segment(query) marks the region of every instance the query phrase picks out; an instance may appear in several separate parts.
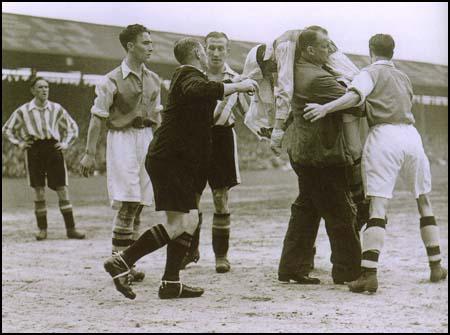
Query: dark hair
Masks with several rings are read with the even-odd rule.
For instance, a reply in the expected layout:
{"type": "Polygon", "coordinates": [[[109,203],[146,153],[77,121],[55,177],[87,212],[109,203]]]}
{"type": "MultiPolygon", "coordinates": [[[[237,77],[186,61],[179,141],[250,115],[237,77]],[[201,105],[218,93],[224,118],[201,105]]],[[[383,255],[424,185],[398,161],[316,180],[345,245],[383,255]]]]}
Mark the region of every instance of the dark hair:
{"type": "Polygon", "coordinates": [[[193,51],[201,47],[201,42],[198,40],[194,38],[190,37],[186,37],[179,40],[175,43],[174,50],[174,54],[177,61],[181,64],[186,64],[188,59],[192,56],[193,51]]]}
{"type": "Polygon", "coordinates": [[[324,28],[320,26],[316,25],[311,25],[313,26],[309,26],[305,28],[305,30],[309,30],[318,31],[323,33],[327,35],[328,35],[328,31],[324,28]]]}
{"type": "Polygon", "coordinates": [[[373,53],[375,56],[379,56],[384,57],[391,59],[393,57],[395,45],[394,39],[390,35],[386,34],[377,34],[373,36],[372,36],[369,41],[369,48],[373,53]]]}
{"type": "Polygon", "coordinates": [[[48,85],[48,81],[42,77],[38,76],[37,77],[33,77],[29,79],[29,87],[32,88],[34,87],[36,83],[40,80],[44,80],[48,85]]]}
{"type": "Polygon", "coordinates": [[[135,42],[138,35],[146,32],[149,33],[151,32],[144,26],[139,24],[135,24],[133,25],[129,25],[120,33],[119,38],[121,44],[125,50],[126,51],[128,51],[127,46],[128,42],[135,42]]]}
{"type": "Polygon", "coordinates": [[[228,37],[225,33],[221,32],[214,31],[209,33],[208,33],[205,38],[205,44],[206,44],[208,39],[211,38],[225,38],[227,40],[227,44],[229,42],[229,38],[228,37]]]}
{"type": "Polygon", "coordinates": [[[318,38],[318,31],[316,30],[308,30],[308,29],[301,32],[298,38],[298,47],[300,51],[301,52],[305,52],[308,46],[312,46],[317,42],[318,38]]]}

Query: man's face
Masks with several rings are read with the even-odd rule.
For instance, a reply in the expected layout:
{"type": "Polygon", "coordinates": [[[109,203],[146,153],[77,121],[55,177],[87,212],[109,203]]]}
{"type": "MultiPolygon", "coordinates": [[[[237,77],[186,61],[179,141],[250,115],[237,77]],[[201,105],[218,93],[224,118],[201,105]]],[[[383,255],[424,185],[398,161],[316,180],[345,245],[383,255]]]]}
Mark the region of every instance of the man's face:
{"type": "Polygon", "coordinates": [[[35,84],[31,89],[31,91],[34,97],[41,101],[45,101],[48,99],[49,93],[49,87],[48,83],[44,80],[38,80],[35,84]]]}
{"type": "Polygon", "coordinates": [[[134,42],[130,42],[129,47],[129,52],[134,58],[140,62],[148,62],[150,59],[153,50],[152,41],[148,32],[143,33],[139,34],[134,42]]]}
{"type": "Polygon", "coordinates": [[[228,43],[227,39],[223,37],[219,38],[214,38],[212,37],[207,39],[206,44],[206,49],[208,61],[210,67],[223,67],[227,59],[229,52],[228,43]]]}
{"type": "Polygon", "coordinates": [[[330,53],[330,49],[329,40],[328,36],[320,32],[318,32],[318,38],[316,42],[313,46],[308,47],[308,49],[310,56],[317,64],[324,65],[328,60],[329,55],[330,53]]]}

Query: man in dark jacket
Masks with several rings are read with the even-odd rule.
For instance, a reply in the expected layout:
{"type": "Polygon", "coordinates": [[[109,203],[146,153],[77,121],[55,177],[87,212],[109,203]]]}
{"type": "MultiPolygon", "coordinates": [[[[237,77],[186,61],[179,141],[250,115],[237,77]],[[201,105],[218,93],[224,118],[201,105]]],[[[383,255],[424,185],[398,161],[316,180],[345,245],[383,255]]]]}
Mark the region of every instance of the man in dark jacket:
{"type": "Polygon", "coordinates": [[[174,53],[181,66],[175,71],[169,92],[167,105],[162,114],[162,124],[157,130],[149,147],[145,165],[153,186],[156,211],[166,211],[167,223],[154,225],[141,235],[139,239],[121,253],[115,254],[105,261],[104,267],[113,278],[117,290],[130,299],[137,297],[125,279],[131,267],[137,260],[167,244],[167,254],[165,270],[159,290],[159,298],[164,299],[200,297],[204,289],[186,286],[180,282],[179,273],[182,261],[189,248],[197,224],[198,210],[198,200],[205,184],[203,172],[208,163],[211,150],[211,128],[213,124],[213,113],[218,100],[235,92],[253,92],[256,88],[256,82],[248,79],[239,83],[227,84],[208,80],[204,72],[207,67],[207,57],[204,49],[200,42],[192,38],[183,38],[175,44],[174,53]]]}
{"type": "MultiPolygon", "coordinates": [[[[314,124],[303,118],[305,104],[310,102],[325,103],[333,100],[345,94],[346,90],[325,65],[329,56],[329,39],[322,31],[306,30],[299,35],[300,58],[296,60],[294,75],[294,91],[292,103],[293,119],[290,129],[288,152],[292,166],[299,178],[300,195],[294,204],[290,225],[285,238],[279,269],[279,279],[285,281],[292,279],[300,282],[311,283],[313,278],[307,277],[311,267],[306,260],[310,259],[321,216],[325,219],[326,230],[330,240],[332,254],[331,259],[333,266],[332,273],[333,281],[338,284],[353,280],[360,274],[361,248],[355,225],[356,209],[352,201],[346,178],[345,169],[353,162],[344,140],[342,114],[329,115],[314,124]],[[298,255],[305,261],[299,265],[298,255]]],[[[345,112],[358,112],[355,110],[348,110],[345,112]]]]}

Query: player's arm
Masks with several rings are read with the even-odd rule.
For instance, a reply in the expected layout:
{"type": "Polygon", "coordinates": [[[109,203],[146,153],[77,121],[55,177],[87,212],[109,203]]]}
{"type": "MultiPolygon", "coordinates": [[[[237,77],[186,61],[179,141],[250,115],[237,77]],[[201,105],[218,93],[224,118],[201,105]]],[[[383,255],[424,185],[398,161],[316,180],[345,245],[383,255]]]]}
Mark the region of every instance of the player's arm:
{"type": "Polygon", "coordinates": [[[281,154],[282,142],[284,135],[284,131],[286,128],[286,120],[288,120],[290,115],[290,106],[293,94],[293,90],[295,51],[295,44],[290,42],[284,42],[279,44],[275,51],[275,55],[277,62],[277,72],[278,74],[274,89],[276,108],[274,128],[272,132],[270,146],[273,152],[278,156],[281,154]]]}
{"type": "Polygon", "coordinates": [[[275,50],[275,55],[277,62],[277,78],[274,89],[276,108],[275,123],[274,128],[282,129],[284,127],[284,123],[288,118],[290,114],[290,106],[293,94],[293,90],[295,51],[295,43],[294,43],[288,41],[280,43],[275,50]]]}
{"type": "Polygon", "coordinates": [[[60,142],[55,145],[58,150],[66,150],[71,143],[78,137],[79,129],[77,124],[73,118],[69,114],[62,106],[59,106],[61,112],[61,116],[58,123],[60,128],[63,130],[63,135],[60,140],[60,142]]]}
{"type": "Polygon", "coordinates": [[[213,98],[217,100],[222,100],[224,96],[227,96],[237,92],[254,92],[257,88],[257,83],[250,79],[246,79],[238,83],[224,83],[212,81],[208,81],[199,74],[195,73],[191,73],[190,75],[186,75],[180,83],[182,92],[187,98],[198,99],[209,99],[213,98]]]}
{"type": "Polygon", "coordinates": [[[372,92],[374,85],[372,79],[367,71],[361,71],[361,73],[356,76],[349,87],[346,93],[336,99],[322,105],[320,104],[307,104],[304,110],[305,112],[303,117],[307,120],[314,122],[324,117],[328,114],[343,110],[347,110],[354,107],[361,106],[364,102],[367,96],[372,92]]]}
{"type": "Polygon", "coordinates": [[[19,109],[14,111],[8,120],[2,128],[2,133],[9,141],[15,145],[19,146],[20,149],[26,149],[31,145],[32,141],[26,141],[20,138],[17,134],[24,125],[24,121],[19,109]]]}
{"type": "Polygon", "coordinates": [[[91,116],[88,130],[85,154],[84,155],[80,162],[81,171],[84,177],[88,177],[93,172],[95,165],[96,148],[102,127],[109,116],[109,111],[113,101],[114,95],[117,89],[116,86],[109,78],[106,77],[100,84],[96,86],[96,98],[93,106],[91,110],[91,116]]]}

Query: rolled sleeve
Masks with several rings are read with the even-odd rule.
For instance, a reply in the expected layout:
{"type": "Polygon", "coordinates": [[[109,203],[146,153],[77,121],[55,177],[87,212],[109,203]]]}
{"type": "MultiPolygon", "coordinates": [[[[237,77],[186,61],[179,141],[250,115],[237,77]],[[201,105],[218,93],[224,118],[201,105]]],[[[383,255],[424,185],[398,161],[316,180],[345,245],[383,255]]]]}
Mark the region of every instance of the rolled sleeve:
{"type": "Polygon", "coordinates": [[[155,100],[155,104],[151,111],[150,112],[150,120],[156,124],[156,125],[160,125],[161,121],[161,112],[163,109],[161,102],[160,92],[158,92],[155,100]]]}
{"type": "Polygon", "coordinates": [[[96,86],[95,90],[96,96],[93,107],[91,109],[91,114],[95,115],[101,118],[109,118],[109,110],[113,103],[114,94],[116,93],[117,88],[114,82],[110,78],[106,77],[96,86]]]}
{"type": "Polygon", "coordinates": [[[369,94],[373,91],[374,87],[374,84],[372,79],[370,75],[367,71],[362,71],[357,75],[355,76],[353,80],[349,86],[347,90],[352,91],[358,94],[360,98],[360,99],[359,103],[355,106],[361,106],[364,102],[369,94]]]}

